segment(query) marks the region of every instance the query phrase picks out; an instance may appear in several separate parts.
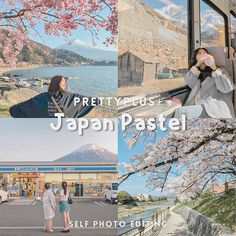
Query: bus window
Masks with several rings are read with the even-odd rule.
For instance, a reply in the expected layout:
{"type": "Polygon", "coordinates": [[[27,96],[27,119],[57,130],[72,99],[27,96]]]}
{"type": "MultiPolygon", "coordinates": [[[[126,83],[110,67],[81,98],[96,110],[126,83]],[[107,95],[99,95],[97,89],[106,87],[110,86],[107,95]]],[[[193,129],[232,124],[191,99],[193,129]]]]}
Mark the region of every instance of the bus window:
{"type": "Polygon", "coordinates": [[[187,0],[174,0],[170,1],[156,0],[143,0],[139,1],[121,0],[119,2],[119,96],[130,96],[154,94],[165,92],[186,86],[184,78],[187,71],[188,63],[188,37],[187,14],[187,0]]]}
{"type": "Polygon", "coordinates": [[[235,17],[236,15],[232,13],[230,14],[231,30],[231,44],[234,49],[236,49],[236,17],[235,17]]]}
{"type": "Polygon", "coordinates": [[[209,5],[203,0],[201,0],[200,5],[200,9],[201,23],[200,28],[201,26],[201,46],[226,46],[225,20],[223,16],[209,5]]]}

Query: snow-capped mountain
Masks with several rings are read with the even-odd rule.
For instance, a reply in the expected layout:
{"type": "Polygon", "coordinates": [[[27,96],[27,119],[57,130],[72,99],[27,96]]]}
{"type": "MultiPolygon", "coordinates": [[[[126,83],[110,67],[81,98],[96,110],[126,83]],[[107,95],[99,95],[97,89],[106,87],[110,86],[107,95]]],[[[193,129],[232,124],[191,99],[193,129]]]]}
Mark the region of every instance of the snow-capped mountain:
{"type": "Polygon", "coordinates": [[[107,163],[112,162],[116,162],[117,160],[117,155],[104,148],[101,147],[95,144],[86,144],[73,152],[64,156],[60,158],[55,160],[55,162],[103,162],[107,163]]]}
{"type": "Polygon", "coordinates": [[[87,58],[91,59],[95,61],[117,61],[117,53],[116,51],[106,50],[100,49],[94,46],[90,46],[88,45],[84,42],[78,39],[76,39],[72,41],[71,44],[64,44],[58,47],[60,49],[66,49],[72,51],[81,55],[87,58]]]}
{"type": "Polygon", "coordinates": [[[179,5],[173,4],[171,4],[156,10],[157,11],[166,18],[169,19],[176,20],[180,20],[186,22],[187,16],[187,10],[183,7],[179,5]]]}
{"type": "Polygon", "coordinates": [[[183,7],[179,5],[174,4],[170,4],[166,6],[159,9],[154,9],[165,18],[170,21],[178,27],[181,28],[183,33],[186,34],[187,34],[187,10],[183,7]]]}
{"type": "Polygon", "coordinates": [[[201,16],[201,23],[202,25],[206,24],[215,25],[213,26],[222,25],[224,24],[224,20],[222,16],[221,16],[215,12],[213,11],[215,10],[207,9],[209,10],[205,10],[203,14],[201,16]]]}
{"type": "MultiPolygon", "coordinates": [[[[218,35],[219,30],[219,26],[220,27],[224,24],[223,19],[220,15],[214,12],[214,10],[208,9],[202,13],[201,18],[201,29],[204,40],[208,40],[206,39],[212,40],[212,35],[218,35]]],[[[179,5],[174,4],[170,4],[160,9],[155,9],[156,11],[164,17],[169,20],[174,24],[181,26],[187,31],[187,10],[183,7],[179,5]]]]}

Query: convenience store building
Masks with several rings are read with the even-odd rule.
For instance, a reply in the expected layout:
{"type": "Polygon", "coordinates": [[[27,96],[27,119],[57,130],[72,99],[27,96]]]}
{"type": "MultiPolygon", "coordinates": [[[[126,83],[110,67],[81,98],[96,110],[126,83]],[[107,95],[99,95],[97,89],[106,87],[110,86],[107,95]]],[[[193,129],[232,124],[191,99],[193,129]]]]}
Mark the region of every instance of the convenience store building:
{"type": "Polygon", "coordinates": [[[112,181],[116,182],[117,174],[117,163],[70,163],[48,162],[0,162],[0,186],[3,190],[8,191],[11,197],[28,197],[33,198],[38,196],[42,196],[45,183],[50,183],[52,190],[56,196],[58,195],[61,188],[61,182],[65,180],[72,195],[80,197],[98,197],[103,196],[103,191],[106,184],[112,181]]]}

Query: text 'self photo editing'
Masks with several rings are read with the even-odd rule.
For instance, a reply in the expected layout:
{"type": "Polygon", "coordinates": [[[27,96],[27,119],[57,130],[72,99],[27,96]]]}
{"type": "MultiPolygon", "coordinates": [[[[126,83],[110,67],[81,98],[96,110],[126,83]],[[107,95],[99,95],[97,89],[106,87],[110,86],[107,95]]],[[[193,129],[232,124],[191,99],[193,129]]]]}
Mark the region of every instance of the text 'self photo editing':
{"type": "Polygon", "coordinates": [[[227,236],[236,235],[236,34],[236,0],[60,0],[0,0],[0,236],[41,236],[45,235],[98,236],[227,236]]]}

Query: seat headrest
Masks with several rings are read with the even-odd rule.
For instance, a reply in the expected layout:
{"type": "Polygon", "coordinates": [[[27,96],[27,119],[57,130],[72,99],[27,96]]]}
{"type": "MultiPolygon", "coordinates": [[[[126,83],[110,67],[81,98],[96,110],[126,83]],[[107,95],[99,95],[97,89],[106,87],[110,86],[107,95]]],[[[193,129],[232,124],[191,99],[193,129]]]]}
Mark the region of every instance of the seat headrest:
{"type": "Polygon", "coordinates": [[[226,65],[226,61],[228,57],[228,49],[226,47],[222,46],[216,46],[212,47],[206,47],[206,48],[209,52],[215,59],[216,65],[219,66],[224,66],[226,65]]]}

